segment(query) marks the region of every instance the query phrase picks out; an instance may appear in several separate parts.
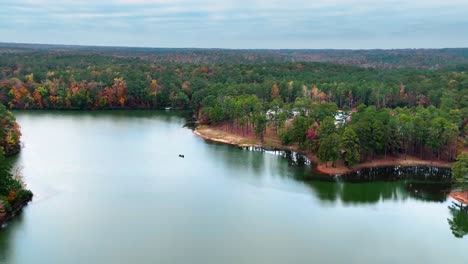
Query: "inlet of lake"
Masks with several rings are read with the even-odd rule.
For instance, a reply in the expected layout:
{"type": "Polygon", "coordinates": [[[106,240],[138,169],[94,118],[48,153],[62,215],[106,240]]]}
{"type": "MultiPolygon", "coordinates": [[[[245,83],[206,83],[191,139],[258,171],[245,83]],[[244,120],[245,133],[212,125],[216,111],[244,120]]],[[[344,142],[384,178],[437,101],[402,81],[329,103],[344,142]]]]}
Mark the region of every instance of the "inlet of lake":
{"type": "Polygon", "coordinates": [[[228,263],[468,263],[468,217],[453,206],[453,200],[447,196],[447,187],[418,181],[396,180],[349,181],[328,176],[328,180],[318,179],[310,166],[294,165],[295,161],[273,152],[250,151],[236,147],[205,142],[186,127],[185,113],[157,111],[103,111],[99,112],[19,111],[15,113],[22,130],[23,150],[10,161],[21,167],[27,187],[33,191],[34,199],[19,215],[0,230],[0,263],[228,263]]]}

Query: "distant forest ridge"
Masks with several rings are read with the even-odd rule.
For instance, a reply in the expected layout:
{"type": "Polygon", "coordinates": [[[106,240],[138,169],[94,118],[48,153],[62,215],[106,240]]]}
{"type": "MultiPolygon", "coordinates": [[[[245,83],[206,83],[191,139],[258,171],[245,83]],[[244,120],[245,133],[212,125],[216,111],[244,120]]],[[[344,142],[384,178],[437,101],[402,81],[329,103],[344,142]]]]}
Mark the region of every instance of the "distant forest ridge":
{"type": "Polygon", "coordinates": [[[211,49],[189,48],[156,48],[122,47],[89,46],[69,45],[31,44],[8,43],[0,43],[0,53],[12,53],[41,51],[83,54],[95,53],[102,55],[123,58],[138,58],[154,62],[195,63],[195,64],[244,63],[298,62],[325,62],[375,68],[410,68],[433,69],[447,69],[461,71],[468,69],[468,48],[426,49],[397,49],[385,50],[381,49],[363,50],[306,49],[281,49],[277,50],[261,49],[211,49]]]}

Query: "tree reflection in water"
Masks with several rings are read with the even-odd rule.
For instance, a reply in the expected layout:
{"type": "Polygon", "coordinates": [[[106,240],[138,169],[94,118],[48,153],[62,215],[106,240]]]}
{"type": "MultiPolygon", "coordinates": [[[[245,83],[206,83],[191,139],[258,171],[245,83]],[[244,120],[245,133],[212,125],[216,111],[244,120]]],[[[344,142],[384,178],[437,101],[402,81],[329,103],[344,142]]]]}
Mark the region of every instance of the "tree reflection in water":
{"type": "MultiPolygon", "coordinates": [[[[296,173],[289,174],[297,180],[304,183],[313,190],[313,194],[323,201],[335,202],[339,200],[344,204],[371,204],[386,200],[406,200],[409,198],[425,201],[438,202],[445,202],[450,191],[451,187],[451,172],[450,168],[442,168],[427,166],[420,166],[406,167],[396,166],[362,169],[356,172],[334,177],[333,176],[321,174],[313,169],[313,165],[308,158],[303,155],[290,151],[282,151],[270,150],[260,147],[243,147],[242,149],[254,152],[270,152],[285,158],[290,166],[296,167],[296,173]],[[307,166],[308,170],[298,170],[307,166]]],[[[262,160],[257,160],[251,164],[258,164],[253,167],[258,167],[262,160]]]]}
{"type": "Polygon", "coordinates": [[[345,204],[371,204],[386,200],[405,200],[409,198],[425,201],[440,202],[445,202],[450,191],[451,186],[449,169],[441,169],[429,167],[385,167],[379,168],[363,169],[356,173],[352,173],[337,177],[331,177],[328,175],[321,175],[316,174],[303,177],[297,179],[306,183],[321,200],[330,201],[340,200],[345,204]]]}
{"type": "Polygon", "coordinates": [[[463,208],[462,206],[455,203],[454,203],[448,207],[452,216],[452,218],[447,219],[451,230],[452,230],[453,235],[458,238],[463,238],[464,236],[468,234],[468,212],[467,208],[463,208]]]}
{"type": "MultiPolygon", "coordinates": [[[[308,166],[312,165],[308,159],[302,155],[288,151],[272,151],[277,155],[281,156],[288,160],[289,165],[298,168],[308,168],[308,170],[296,170],[296,173],[289,174],[297,180],[302,182],[312,190],[313,195],[322,201],[334,203],[338,201],[345,205],[358,205],[373,204],[386,200],[403,201],[409,199],[431,202],[445,203],[452,188],[451,177],[451,170],[448,168],[429,167],[425,166],[403,167],[398,166],[363,169],[359,171],[340,176],[323,175],[312,169],[308,166]]],[[[451,230],[454,236],[458,238],[462,238],[468,234],[468,213],[467,209],[463,209],[455,203],[448,207],[453,218],[447,219],[451,230]]],[[[262,148],[244,148],[245,150],[256,151],[267,151],[262,148]]]]}

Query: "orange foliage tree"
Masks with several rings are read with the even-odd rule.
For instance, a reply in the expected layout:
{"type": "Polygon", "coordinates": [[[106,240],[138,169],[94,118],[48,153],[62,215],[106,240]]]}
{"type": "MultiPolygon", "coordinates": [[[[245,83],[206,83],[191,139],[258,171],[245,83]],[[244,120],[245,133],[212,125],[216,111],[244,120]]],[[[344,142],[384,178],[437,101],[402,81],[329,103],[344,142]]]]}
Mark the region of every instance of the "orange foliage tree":
{"type": "Polygon", "coordinates": [[[278,98],[280,97],[279,92],[279,88],[277,84],[276,83],[272,86],[271,95],[271,96],[274,100],[274,98],[278,98]]]}

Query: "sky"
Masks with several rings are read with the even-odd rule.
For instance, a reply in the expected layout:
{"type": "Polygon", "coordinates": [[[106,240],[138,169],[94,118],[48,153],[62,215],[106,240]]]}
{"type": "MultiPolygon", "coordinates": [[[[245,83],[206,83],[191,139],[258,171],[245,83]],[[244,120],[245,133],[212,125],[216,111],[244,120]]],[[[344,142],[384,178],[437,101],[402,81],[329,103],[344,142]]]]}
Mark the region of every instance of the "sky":
{"type": "Polygon", "coordinates": [[[432,48],[468,47],[468,0],[266,0],[118,0],[0,0],[0,42],[89,45],[110,46],[222,48],[249,49],[265,48],[272,49],[321,49],[432,48]]]}

